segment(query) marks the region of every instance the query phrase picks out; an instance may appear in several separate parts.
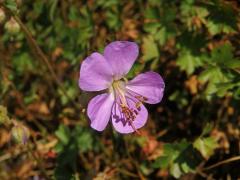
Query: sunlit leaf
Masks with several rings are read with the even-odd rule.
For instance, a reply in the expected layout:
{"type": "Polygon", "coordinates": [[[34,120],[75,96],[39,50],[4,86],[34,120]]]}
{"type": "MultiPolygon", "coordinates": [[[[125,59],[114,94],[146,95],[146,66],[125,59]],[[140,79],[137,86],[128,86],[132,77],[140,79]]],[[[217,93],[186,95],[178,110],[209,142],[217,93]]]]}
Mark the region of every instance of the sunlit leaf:
{"type": "Polygon", "coordinates": [[[196,68],[202,65],[201,57],[193,55],[190,51],[183,51],[179,53],[179,56],[177,60],[177,65],[179,65],[180,69],[186,71],[189,75],[193,73],[196,68]]]}
{"type": "Polygon", "coordinates": [[[145,37],[143,40],[143,53],[144,53],[143,57],[144,61],[148,61],[154,59],[152,58],[156,58],[159,57],[159,53],[157,45],[154,40],[152,36],[147,36],[149,37],[145,37]]]}
{"type": "Polygon", "coordinates": [[[202,138],[201,137],[197,139],[193,144],[194,147],[199,150],[203,157],[207,159],[214,153],[214,151],[218,146],[217,142],[216,141],[213,137],[210,137],[202,138]]]}

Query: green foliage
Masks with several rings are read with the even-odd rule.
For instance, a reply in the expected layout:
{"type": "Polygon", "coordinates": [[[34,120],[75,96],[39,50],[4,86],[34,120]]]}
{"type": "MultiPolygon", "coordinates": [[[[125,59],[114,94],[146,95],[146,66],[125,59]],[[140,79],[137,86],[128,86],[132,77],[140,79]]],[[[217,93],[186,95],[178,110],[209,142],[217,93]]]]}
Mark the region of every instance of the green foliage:
{"type": "Polygon", "coordinates": [[[218,146],[217,142],[216,141],[213,137],[208,137],[204,138],[200,137],[201,138],[196,139],[194,143],[193,144],[194,147],[201,153],[203,157],[207,159],[212,155],[213,155],[214,151],[218,146]]]}
{"type": "Polygon", "coordinates": [[[209,97],[215,93],[219,96],[221,97],[225,95],[227,91],[229,91],[233,89],[234,88],[239,86],[238,80],[235,79],[238,77],[238,73],[234,72],[235,68],[239,68],[240,66],[240,59],[235,58],[233,55],[233,47],[229,44],[224,44],[220,46],[213,49],[207,61],[206,59],[206,66],[209,67],[200,74],[199,79],[203,82],[208,82],[208,84],[206,88],[204,93],[209,97]]]}
{"type": "Polygon", "coordinates": [[[17,10],[17,4],[15,0],[4,0],[4,5],[8,8],[14,12],[18,11],[17,10]]]}
{"type": "MultiPolygon", "coordinates": [[[[0,101],[5,106],[0,106],[0,122],[4,125],[11,118],[21,119],[30,131],[31,137],[29,141],[34,148],[34,152],[40,159],[51,179],[95,179],[100,174],[113,179],[131,179],[135,178],[158,179],[169,179],[168,174],[178,178],[187,173],[195,173],[195,178],[200,178],[196,170],[204,168],[198,164],[211,164],[224,159],[222,157],[235,156],[237,151],[235,142],[239,142],[237,125],[239,117],[240,84],[239,7],[235,1],[212,0],[208,1],[186,0],[151,0],[147,1],[141,0],[128,1],[114,0],[80,1],[40,0],[34,1],[26,0],[22,3],[18,0],[0,0],[3,17],[0,26],[0,101]],[[151,70],[160,73],[166,83],[166,87],[162,103],[147,108],[149,112],[148,122],[140,131],[144,136],[125,135],[110,132],[110,127],[103,133],[93,133],[86,118],[87,110],[87,104],[92,96],[102,92],[85,93],[78,88],[79,66],[83,60],[93,52],[102,52],[107,44],[116,40],[130,40],[139,44],[139,57],[126,77],[130,79],[143,72],[151,70]],[[45,63],[39,58],[39,54],[29,42],[20,26],[11,22],[12,16],[5,8],[18,15],[48,59],[51,67],[55,73],[59,82],[53,77],[45,63]],[[216,126],[215,133],[224,134],[224,142],[228,143],[230,147],[223,147],[222,143],[218,144],[212,133],[213,125],[209,123],[199,135],[204,123],[213,121],[216,126]],[[153,168],[169,170],[167,175],[161,172],[153,168]],[[80,104],[81,110],[72,104],[80,104]],[[163,154],[159,157],[163,142],[163,154]],[[221,149],[221,153],[216,153],[217,148],[221,149]],[[175,143],[166,143],[175,139],[175,143]],[[66,94],[62,92],[62,86],[65,90],[66,94]]],[[[8,141],[11,126],[1,126],[1,157],[0,179],[33,179],[32,175],[38,174],[42,179],[41,168],[30,156],[26,156],[25,149],[17,149],[18,154],[4,161],[5,155],[12,151],[13,147],[8,141]],[[27,164],[34,161],[33,165],[27,164]]],[[[228,171],[209,170],[203,172],[207,179],[223,179],[229,176],[234,179],[236,165],[232,163],[224,165],[228,171]]],[[[17,129],[17,138],[21,140],[19,133],[17,129]]]]}
{"type": "MultiPolygon", "coordinates": [[[[57,151],[59,152],[63,151],[64,147],[69,145],[76,146],[75,148],[76,148],[81,152],[86,152],[93,149],[93,138],[88,129],[82,128],[81,126],[77,126],[72,130],[70,130],[67,126],[61,125],[60,125],[58,129],[55,133],[59,140],[59,143],[57,147],[57,151]]],[[[97,148],[96,146],[95,148],[97,148]]]]}
{"type": "Polygon", "coordinates": [[[214,151],[218,146],[216,139],[210,136],[211,137],[205,137],[212,131],[213,127],[213,124],[209,123],[204,127],[202,134],[193,142],[193,147],[197,149],[205,159],[208,159],[212,154],[213,156],[214,151]]]}
{"type": "Polygon", "coordinates": [[[154,41],[154,40],[152,36],[148,36],[150,37],[145,37],[143,40],[143,47],[144,55],[143,57],[144,61],[148,61],[159,57],[159,53],[157,45],[154,41]]]}
{"type": "Polygon", "coordinates": [[[196,168],[200,161],[200,159],[198,155],[194,150],[191,144],[191,143],[188,142],[184,140],[178,143],[168,144],[164,144],[163,155],[161,156],[154,162],[153,167],[158,168],[160,168],[159,167],[164,169],[169,168],[171,175],[175,177],[175,178],[179,178],[182,174],[193,172],[194,172],[196,168]]]}
{"type": "Polygon", "coordinates": [[[211,53],[211,61],[217,65],[222,68],[239,68],[240,66],[240,59],[235,58],[233,55],[234,49],[232,45],[227,43],[213,49],[211,53]]]}
{"type": "Polygon", "coordinates": [[[175,24],[174,21],[176,17],[176,9],[173,5],[171,8],[166,9],[165,7],[170,5],[168,4],[164,4],[163,2],[162,6],[158,7],[159,3],[155,3],[157,7],[151,8],[153,7],[149,7],[146,9],[145,16],[149,21],[144,26],[144,30],[153,36],[153,37],[161,46],[165,44],[169,39],[175,37],[177,29],[175,24]],[[167,10],[167,14],[166,12],[167,10]]]}
{"type": "Polygon", "coordinates": [[[156,168],[169,169],[171,175],[175,177],[176,178],[180,178],[183,174],[190,173],[194,173],[196,169],[200,163],[202,158],[201,158],[200,154],[206,159],[208,159],[212,154],[213,156],[214,151],[218,146],[218,145],[217,141],[212,137],[207,135],[211,132],[213,128],[213,124],[209,123],[208,122],[204,128],[200,136],[192,143],[185,140],[182,140],[181,142],[169,144],[169,143],[165,144],[163,148],[163,155],[162,155],[153,163],[153,167],[156,168]]]}
{"type": "Polygon", "coordinates": [[[206,8],[212,13],[208,16],[207,21],[207,27],[209,31],[212,35],[215,35],[221,33],[231,33],[236,32],[236,24],[237,18],[236,20],[237,13],[233,10],[232,6],[224,2],[221,2],[217,0],[218,1],[213,1],[210,3],[204,6],[208,7],[206,8]]]}
{"type": "Polygon", "coordinates": [[[17,55],[13,57],[12,62],[13,65],[16,69],[15,70],[16,73],[20,75],[26,72],[27,71],[34,71],[35,67],[36,69],[35,62],[34,60],[33,62],[33,58],[28,54],[30,53],[20,53],[22,54],[17,54],[17,55]]]}
{"type": "Polygon", "coordinates": [[[201,58],[197,56],[195,56],[189,51],[186,50],[181,52],[180,51],[179,56],[177,60],[177,66],[178,64],[181,70],[185,70],[187,73],[188,74],[192,74],[196,68],[201,66],[202,65],[201,58]]]}
{"type": "Polygon", "coordinates": [[[77,158],[79,154],[80,153],[84,153],[91,150],[96,149],[98,148],[96,143],[94,143],[94,140],[91,133],[86,129],[80,126],[76,126],[75,128],[70,130],[68,126],[60,125],[58,129],[55,133],[59,140],[59,142],[56,147],[56,150],[59,154],[57,160],[57,166],[55,170],[55,177],[58,179],[71,179],[74,177],[74,173],[76,169],[77,158]]]}

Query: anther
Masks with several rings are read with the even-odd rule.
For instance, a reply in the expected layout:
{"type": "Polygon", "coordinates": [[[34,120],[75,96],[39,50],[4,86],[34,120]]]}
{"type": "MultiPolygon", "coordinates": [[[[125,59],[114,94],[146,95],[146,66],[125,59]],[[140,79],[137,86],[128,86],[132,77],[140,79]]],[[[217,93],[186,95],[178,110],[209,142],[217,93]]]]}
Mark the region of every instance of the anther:
{"type": "Polygon", "coordinates": [[[141,102],[137,102],[135,105],[138,111],[142,110],[141,109],[141,105],[142,103],[141,102]]]}

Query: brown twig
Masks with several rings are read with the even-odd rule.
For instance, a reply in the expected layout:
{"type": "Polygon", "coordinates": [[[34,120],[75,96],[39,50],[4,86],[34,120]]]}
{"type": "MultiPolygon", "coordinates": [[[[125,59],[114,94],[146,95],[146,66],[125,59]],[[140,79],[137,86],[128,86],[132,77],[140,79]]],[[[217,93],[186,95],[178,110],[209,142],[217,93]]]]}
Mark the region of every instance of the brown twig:
{"type": "Polygon", "coordinates": [[[231,158],[218,162],[217,163],[210,166],[206,167],[201,170],[205,170],[203,171],[208,170],[209,170],[224,164],[229,163],[231,162],[240,160],[240,156],[236,156],[231,158]]]}

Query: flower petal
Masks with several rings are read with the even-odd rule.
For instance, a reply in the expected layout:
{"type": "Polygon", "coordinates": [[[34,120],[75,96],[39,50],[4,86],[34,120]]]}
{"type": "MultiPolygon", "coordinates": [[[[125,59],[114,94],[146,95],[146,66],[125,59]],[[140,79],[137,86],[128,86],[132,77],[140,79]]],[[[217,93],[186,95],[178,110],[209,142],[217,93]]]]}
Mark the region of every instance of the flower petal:
{"type": "Polygon", "coordinates": [[[132,94],[136,93],[146,98],[147,98],[146,103],[153,104],[159,103],[162,99],[164,91],[165,85],[165,84],[162,78],[158,73],[152,72],[147,72],[137,75],[133,80],[129,81],[126,87],[129,93],[132,94]]]}
{"type": "MultiPolygon", "coordinates": [[[[131,125],[126,119],[123,114],[118,103],[114,103],[112,110],[112,123],[116,131],[117,131],[124,134],[131,133],[135,131],[134,128],[137,129],[141,128],[142,127],[146,124],[148,116],[148,112],[144,105],[143,104],[140,106],[140,110],[136,116],[136,117],[132,123],[133,124],[133,128],[131,125]]],[[[130,110],[136,108],[134,102],[128,99],[127,99],[130,110]]]]}
{"type": "Polygon", "coordinates": [[[104,93],[95,97],[89,102],[87,110],[88,117],[90,118],[91,122],[91,127],[96,130],[99,131],[103,131],[106,127],[108,123],[111,116],[112,107],[114,102],[114,96],[111,94],[104,93]]]}
{"type": "Polygon", "coordinates": [[[139,49],[137,44],[133,42],[125,41],[115,41],[106,46],[106,47],[104,51],[104,56],[107,60],[111,66],[116,79],[120,79],[121,78],[126,74],[128,73],[136,59],[139,53],[139,49]]]}
{"type": "Polygon", "coordinates": [[[79,86],[82,90],[89,91],[99,91],[108,88],[111,83],[113,78],[113,74],[111,68],[111,67],[106,60],[101,54],[97,53],[93,53],[83,61],[80,69],[79,86]]]}

